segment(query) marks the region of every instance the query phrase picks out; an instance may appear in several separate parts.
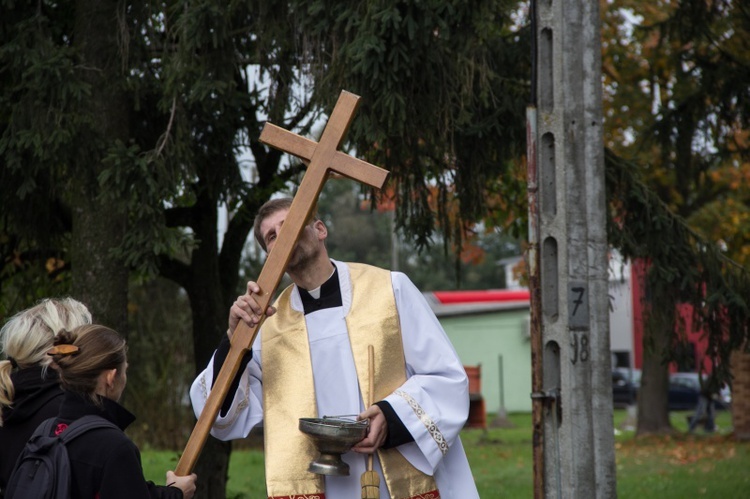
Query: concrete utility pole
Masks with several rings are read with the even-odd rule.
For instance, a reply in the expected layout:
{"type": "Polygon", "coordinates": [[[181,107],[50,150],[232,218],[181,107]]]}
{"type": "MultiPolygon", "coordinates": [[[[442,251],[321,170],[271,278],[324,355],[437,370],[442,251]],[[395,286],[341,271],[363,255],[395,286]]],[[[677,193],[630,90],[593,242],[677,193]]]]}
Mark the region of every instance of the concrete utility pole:
{"type": "Polygon", "coordinates": [[[534,35],[533,62],[533,105],[528,110],[528,134],[530,229],[529,265],[532,308],[531,319],[532,335],[535,498],[614,498],[616,494],[608,306],[608,275],[602,125],[601,55],[599,2],[587,0],[532,0],[532,19],[534,35]]]}

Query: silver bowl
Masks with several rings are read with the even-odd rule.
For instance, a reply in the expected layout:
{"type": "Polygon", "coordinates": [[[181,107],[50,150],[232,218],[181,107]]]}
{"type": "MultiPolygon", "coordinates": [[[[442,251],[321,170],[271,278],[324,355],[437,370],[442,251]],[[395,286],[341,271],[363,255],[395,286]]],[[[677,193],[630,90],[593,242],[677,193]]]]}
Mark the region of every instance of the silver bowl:
{"type": "Polygon", "coordinates": [[[299,430],[312,440],[316,448],[320,453],[319,457],[312,461],[309,466],[308,471],[318,474],[326,475],[349,476],[349,465],[341,459],[341,455],[349,450],[367,435],[369,420],[356,421],[345,419],[325,418],[299,418],[299,430]]]}

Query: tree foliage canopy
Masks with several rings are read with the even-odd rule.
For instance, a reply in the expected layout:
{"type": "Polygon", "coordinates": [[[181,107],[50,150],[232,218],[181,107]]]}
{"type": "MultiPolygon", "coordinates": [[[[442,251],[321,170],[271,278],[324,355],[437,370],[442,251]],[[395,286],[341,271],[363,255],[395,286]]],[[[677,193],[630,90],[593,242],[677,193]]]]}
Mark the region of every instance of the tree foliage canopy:
{"type": "MultiPolygon", "coordinates": [[[[674,214],[664,202],[641,181],[636,165],[608,153],[606,174],[607,190],[619,194],[610,205],[608,236],[610,243],[629,259],[644,259],[649,265],[647,283],[651,309],[655,322],[667,333],[675,329],[673,309],[677,303],[687,303],[692,305],[697,328],[703,328],[708,342],[706,354],[712,365],[717,383],[728,382],[731,378],[729,359],[732,351],[745,347],[750,323],[750,305],[746,299],[750,294],[750,273],[729,258],[717,246],[708,242],[693,230],[684,219],[674,214]],[[672,318],[666,324],[660,320],[664,317],[672,318]]],[[[680,345],[687,342],[687,336],[677,328],[675,336],[670,336],[664,347],[655,353],[665,361],[679,361],[680,345]]]]}
{"type": "MultiPolygon", "coordinates": [[[[370,161],[391,171],[397,202],[397,222],[423,246],[436,224],[442,228],[445,240],[461,241],[460,221],[478,221],[490,213],[487,200],[495,197],[489,188],[498,186],[497,180],[507,175],[514,159],[522,153],[525,125],[524,107],[528,99],[529,47],[527,31],[513,31],[511,19],[513,2],[489,1],[467,3],[438,1],[412,2],[381,1],[353,3],[317,1],[299,3],[306,8],[301,27],[315,49],[313,73],[322,75],[318,84],[328,88],[346,88],[363,96],[363,104],[352,126],[351,139],[353,147],[370,161]],[[453,206],[458,216],[451,218],[447,208],[453,206]]],[[[334,94],[329,92],[323,100],[329,108],[334,94]]],[[[505,193],[515,190],[517,196],[519,184],[509,184],[505,193]]]]}
{"type": "Polygon", "coordinates": [[[301,165],[281,162],[281,154],[258,143],[258,135],[266,119],[307,136],[343,88],[361,94],[363,103],[347,139],[359,155],[390,170],[393,188],[399,194],[398,223],[424,247],[439,220],[444,240],[461,242],[463,221],[492,216],[487,202],[498,190],[518,199],[520,184],[498,182],[522,148],[528,65],[528,37],[511,29],[511,2],[487,1],[471,4],[441,1],[419,2],[232,2],[221,4],[206,0],[196,2],[126,3],[118,13],[121,77],[113,84],[124,91],[129,102],[126,115],[117,118],[128,124],[128,139],[106,142],[97,129],[99,108],[86,105],[93,91],[83,63],[75,37],[76,14],[64,5],[45,2],[36,5],[5,1],[2,24],[2,123],[0,146],[4,162],[2,192],[6,234],[25,239],[9,246],[39,247],[44,240],[70,232],[71,184],[84,181],[92,160],[91,148],[103,152],[103,166],[95,178],[97,192],[114,207],[127,207],[131,226],[113,253],[133,268],[155,272],[157,268],[178,270],[192,244],[207,243],[208,233],[196,227],[195,211],[226,202],[232,218],[224,242],[229,262],[239,257],[248,221],[257,206],[301,172],[301,165]],[[236,160],[239,154],[252,158],[250,171],[236,160]]]}
{"type": "Polygon", "coordinates": [[[704,329],[708,342],[707,357],[712,361],[718,382],[729,380],[729,353],[743,346],[748,336],[750,277],[744,268],[750,249],[747,238],[748,191],[744,180],[750,172],[750,152],[747,141],[750,112],[750,57],[750,11],[742,2],[686,0],[645,3],[637,0],[611,1],[603,12],[603,59],[606,131],[608,196],[610,200],[610,242],[627,257],[645,259],[649,264],[648,286],[653,328],[668,336],[654,354],[665,360],[677,360],[678,344],[687,340],[673,321],[675,303],[691,303],[698,327],[704,329]]]}
{"type": "MultiPolygon", "coordinates": [[[[446,241],[463,237],[462,219],[475,220],[487,215],[487,188],[496,189],[514,154],[522,151],[528,67],[527,33],[512,30],[511,11],[517,3],[498,0],[473,2],[380,0],[375,2],[166,0],[161,2],[20,2],[0,0],[3,12],[0,22],[0,151],[3,163],[0,193],[3,272],[11,273],[33,264],[40,268],[50,257],[91,276],[98,263],[105,262],[170,279],[186,291],[191,307],[195,366],[204,366],[226,327],[226,311],[236,295],[241,257],[256,209],[273,194],[294,183],[304,166],[257,141],[265,120],[309,136],[344,88],[361,96],[363,105],[347,138],[357,155],[391,170],[391,183],[400,196],[398,222],[424,246],[439,220],[446,241]],[[90,252],[82,235],[82,211],[102,228],[117,213],[105,243],[90,252]],[[221,235],[217,208],[227,206],[228,221],[221,235]],[[445,209],[449,202],[461,217],[447,217],[445,209]]],[[[211,471],[200,474],[208,496],[221,496],[225,460],[213,454],[211,471]]],[[[111,295],[126,296],[127,286],[112,283],[111,295]]],[[[72,293],[80,297],[86,290],[77,288],[74,280],[72,293]]]]}
{"type": "Polygon", "coordinates": [[[605,100],[607,105],[608,145],[619,155],[642,164],[641,173],[645,181],[674,212],[685,219],[704,239],[721,243],[727,255],[742,264],[750,262],[748,194],[747,180],[750,176],[750,91],[748,83],[750,76],[750,9],[741,2],[684,0],[659,2],[621,1],[612,2],[605,14],[604,44],[605,100]]]}
{"type": "MultiPolygon", "coordinates": [[[[111,215],[126,213],[128,223],[118,240],[94,259],[113,259],[141,273],[162,275],[180,285],[190,299],[196,366],[203,366],[225,328],[226,310],[237,292],[240,261],[256,208],[298,178],[304,166],[257,141],[266,119],[302,135],[313,135],[343,88],[363,97],[348,137],[348,150],[391,171],[390,189],[398,198],[396,221],[422,247],[438,226],[442,239],[460,250],[467,235],[466,221],[501,221],[523,231],[523,181],[517,167],[524,148],[524,110],[530,91],[530,30],[516,28],[512,17],[520,2],[501,0],[262,1],[172,0],[110,3],[112,29],[85,30],[97,2],[0,1],[0,204],[1,296],[19,293],[26,301],[68,286],[64,271],[76,264],[71,251],[82,244],[73,226],[85,192],[94,194],[99,222],[111,215]],[[10,278],[32,267],[46,286],[33,290],[10,278]],[[226,206],[229,221],[220,236],[217,208],[226,206]],[[101,60],[86,59],[98,42],[107,49],[101,60]]],[[[607,142],[616,156],[608,156],[608,195],[613,209],[609,237],[627,256],[651,258],[654,285],[663,295],[691,302],[709,330],[712,352],[721,359],[747,335],[747,275],[727,261],[721,249],[705,241],[724,240],[729,257],[748,262],[750,145],[748,138],[750,9],[740,1],[667,1],[613,0],[603,12],[607,142]]]]}

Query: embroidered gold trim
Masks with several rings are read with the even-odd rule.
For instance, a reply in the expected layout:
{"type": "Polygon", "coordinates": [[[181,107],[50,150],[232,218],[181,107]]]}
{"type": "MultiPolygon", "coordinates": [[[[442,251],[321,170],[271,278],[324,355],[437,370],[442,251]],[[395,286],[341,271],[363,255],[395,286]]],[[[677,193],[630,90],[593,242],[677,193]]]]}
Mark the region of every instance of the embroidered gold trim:
{"type": "Polygon", "coordinates": [[[315,493],[316,494],[300,494],[281,496],[269,496],[269,499],[327,499],[324,493],[319,494],[315,493]]]}
{"type": "Polygon", "coordinates": [[[410,499],[440,499],[440,495],[438,490],[436,490],[424,494],[420,494],[409,498],[410,499]]]}
{"type": "Polygon", "coordinates": [[[208,397],[208,393],[205,375],[201,375],[200,381],[202,392],[203,398],[205,401],[208,397]]]}
{"type": "Polygon", "coordinates": [[[447,442],[437,426],[437,425],[413,398],[407,393],[401,390],[397,390],[393,393],[402,397],[411,407],[420,420],[425,426],[429,433],[435,441],[442,454],[445,455],[448,450],[448,446],[447,442]]]}

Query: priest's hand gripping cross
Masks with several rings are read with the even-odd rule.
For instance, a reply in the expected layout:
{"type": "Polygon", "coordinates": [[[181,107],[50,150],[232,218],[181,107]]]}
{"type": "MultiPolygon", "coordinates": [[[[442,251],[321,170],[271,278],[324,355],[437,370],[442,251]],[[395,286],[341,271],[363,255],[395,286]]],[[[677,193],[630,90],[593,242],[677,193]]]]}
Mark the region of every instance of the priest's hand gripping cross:
{"type": "MultiPolygon", "coordinates": [[[[274,246],[263,267],[257,281],[261,291],[255,298],[261,309],[265,311],[269,306],[304,227],[312,214],[319,195],[330,172],[335,172],[373,187],[381,188],[385,182],[388,171],[338,151],[358,105],[359,97],[343,90],[318,143],[295,134],[269,123],[265,125],[260,137],[261,142],[301,158],[308,166],[274,246]]],[[[214,383],[203,410],[193,430],[175,471],[178,476],[185,476],[191,473],[245,353],[251,348],[260,327],[265,317],[261,317],[260,321],[254,328],[240,321],[232,336],[230,351],[214,383]]]]}

